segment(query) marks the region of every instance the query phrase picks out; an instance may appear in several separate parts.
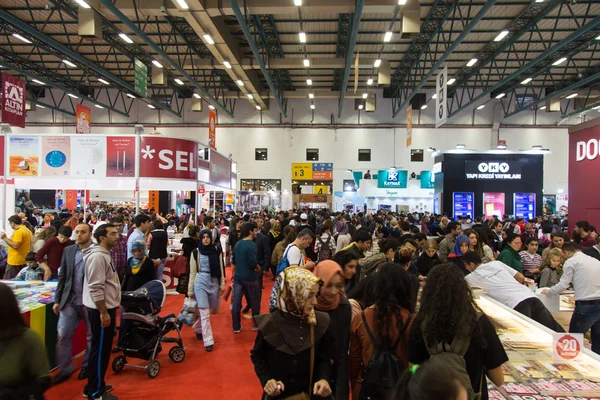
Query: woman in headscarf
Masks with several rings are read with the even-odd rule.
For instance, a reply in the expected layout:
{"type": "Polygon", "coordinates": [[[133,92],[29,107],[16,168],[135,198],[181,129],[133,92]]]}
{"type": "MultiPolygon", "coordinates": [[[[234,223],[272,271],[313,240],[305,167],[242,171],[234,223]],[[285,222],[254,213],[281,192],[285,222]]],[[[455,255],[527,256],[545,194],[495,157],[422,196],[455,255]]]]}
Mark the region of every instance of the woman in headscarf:
{"type": "Polygon", "coordinates": [[[188,297],[195,298],[201,319],[193,326],[197,339],[203,339],[206,351],[209,352],[213,350],[214,342],[210,318],[211,312],[215,314],[218,313],[220,304],[220,295],[223,293],[225,285],[225,275],[223,261],[220,250],[212,240],[212,232],[207,229],[203,229],[200,233],[200,241],[198,247],[198,251],[192,251],[190,258],[190,275],[188,287],[188,297]]]}
{"type": "Polygon", "coordinates": [[[281,226],[280,222],[275,220],[271,220],[271,228],[268,235],[269,245],[272,254],[275,247],[277,243],[283,239],[283,237],[281,233],[281,226]]]}
{"type": "Polygon", "coordinates": [[[316,310],[328,313],[330,318],[330,332],[334,344],[328,348],[332,367],[331,376],[333,396],[336,400],[349,400],[349,367],[348,361],[350,328],[352,317],[352,310],[344,292],[344,276],[341,266],[334,261],[326,260],[318,263],[314,275],[323,281],[323,286],[317,298],[316,310]]]}
{"type": "Polygon", "coordinates": [[[263,399],[283,399],[296,395],[298,399],[327,398],[332,394],[329,379],[331,366],[328,349],[331,345],[328,332],[330,318],[328,314],[314,309],[317,302],[317,296],[322,281],[306,269],[291,266],[278,275],[270,300],[270,313],[254,317],[258,330],[254,347],[251,351],[251,358],[256,373],[263,387],[263,399]]]}
{"type": "Polygon", "coordinates": [[[349,233],[348,225],[342,221],[337,221],[334,227],[334,237],[336,241],[336,253],[339,252],[346,247],[351,243],[352,239],[351,235],[349,233]]]}
{"type": "Polygon", "coordinates": [[[122,291],[134,291],[150,281],[156,279],[156,268],[150,258],[145,255],[145,243],[141,239],[132,243],[132,256],[128,260],[124,279],[122,283],[122,291]]]}
{"type": "Polygon", "coordinates": [[[464,266],[462,258],[465,253],[469,251],[470,243],[469,237],[464,234],[460,234],[456,239],[454,249],[449,253],[448,258],[448,262],[453,262],[465,276],[469,273],[464,266]]]}

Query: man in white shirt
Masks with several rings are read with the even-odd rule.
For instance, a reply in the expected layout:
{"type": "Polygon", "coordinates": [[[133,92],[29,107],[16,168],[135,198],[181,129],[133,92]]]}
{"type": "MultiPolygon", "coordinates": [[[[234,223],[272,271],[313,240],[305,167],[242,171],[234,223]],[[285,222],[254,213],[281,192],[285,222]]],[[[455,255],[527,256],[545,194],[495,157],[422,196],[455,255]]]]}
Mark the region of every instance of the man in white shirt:
{"type": "Polygon", "coordinates": [[[467,252],[463,257],[464,266],[470,272],[465,278],[470,287],[479,287],[491,298],[543,325],[557,332],[564,332],[564,330],[554,319],[551,314],[541,301],[537,298],[533,292],[522,284],[526,280],[523,275],[500,261],[493,261],[489,263],[483,264],[480,256],[474,252],[467,252]]]}
{"type": "Polygon", "coordinates": [[[600,261],[597,260],[581,252],[576,244],[570,242],[564,244],[562,248],[564,254],[567,259],[564,264],[563,269],[563,274],[558,284],[548,289],[544,289],[542,293],[548,295],[557,295],[568,288],[571,282],[574,288],[575,308],[570,323],[569,332],[586,334],[591,328],[592,351],[600,355],[600,261]]]}
{"type": "Polygon", "coordinates": [[[303,253],[302,255],[302,250],[307,248],[312,242],[314,238],[314,235],[310,229],[304,229],[298,233],[297,239],[288,246],[285,251],[285,255],[287,258],[290,267],[300,267],[304,268],[309,269],[314,267],[314,262],[306,262],[303,253]]]}

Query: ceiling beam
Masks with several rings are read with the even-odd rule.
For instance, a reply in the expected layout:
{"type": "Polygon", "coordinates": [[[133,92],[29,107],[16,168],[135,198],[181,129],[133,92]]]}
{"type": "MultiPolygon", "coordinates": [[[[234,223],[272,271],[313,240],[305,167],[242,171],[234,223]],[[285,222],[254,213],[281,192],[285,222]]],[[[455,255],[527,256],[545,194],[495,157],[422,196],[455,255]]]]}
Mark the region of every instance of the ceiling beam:
{"type": "Polygon", "coordinates": [[[71,116],[75,118],[76,114],[74,111],[69,111],[44,102],[42,102],[38,100],[29,100],[29,99],[25,101],[35,104],[41,108],[45,108],[50,109],[54,111],[60,112],[71,116]]]}
{"type": "Polygon", "coordinates": [[[340,97],[338,103],[338,118],[341,118],[343,111],[343,106],[351,68],[352,62],[354,58],[354,51],[358,36],[360,21],[363,11],[365,0],[356,0],[356,4],[355,11],[352,17],[352,27],[348,43],[348,46],[346,50],[345,63],[340,91],[340,97]]]}

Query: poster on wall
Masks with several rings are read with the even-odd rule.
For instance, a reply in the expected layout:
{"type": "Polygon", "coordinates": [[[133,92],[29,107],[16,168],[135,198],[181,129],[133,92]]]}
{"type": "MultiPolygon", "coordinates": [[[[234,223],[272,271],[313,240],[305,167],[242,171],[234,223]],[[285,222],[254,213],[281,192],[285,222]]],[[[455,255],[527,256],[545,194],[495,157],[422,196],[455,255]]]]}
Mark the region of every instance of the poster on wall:
{"type": "Polygon", "coordinates": [[[139,160],[139,173],[140,177],[149,178],[165,178],[185,180],[197,180],[198,145],[197,142],[183,139],[167,138],[156,136],[141,136],[139,160]]]}
{"type": "Polygon", "coordinates": [[[40,137],[36,136],[9,136],[9,176],[39,176],[40,170],[39,160],[40,148],[40,137]]]}
{"type": "Polygon", "coordinates": [[[546,215],[554,215],[556,214],[557,200],[557,196],[555,195],[544,195],[543,198],[543,214],[546,215]]]}
{"type": "Polygon", "coordinates": [[[106,138],[107,145],[106,177],[135,177],[135,137],[126,137],[110,136],[106,138]]]}
{"type": "Polygon", "coordinates": [[[524,218],[530,220],[534,218],[536,214],[535,209],[536,193],[514,193],[514,213],[515,217],[524,218]]]}
{"type": "Polygon", "coordinates": [[[487,220],[495,216],[502,218],[505,212],[505,193],[487,193],[483,192],[483,212],[487,220]]]}
{"type": "Polygon", "coordinates": [[[50,137],[41,137],[42,145],[42,163],[41,176],[64,177],[69,175],[70,169],[70,136],[52,136],[50,137]]]}
{"type": "Polygon", "coordinates": [[[91,109],[81,104],[76,104],[76,134],[87,134],[91,133],[91,109]]]}
{"type": "Polygon", "coordinates": [[[81,177],[95,177],[100,178],[105,177],[106,173],[105,159],[106,155],[106,140],[104,136],[89,136],[75,136],[71,137],[71,176],[76,178],[81,177]]]}
{"type": "Polygon", "coordinates": [[[463,216],[473,218],[474,202],[474,192],[453,192],[453,215],[455,220],[463,216]]]}
{"type": "Polygon", "coordinates": [[[26,82],[7,73],[2,73],[2,122],[17,127],[25,128],[26,104],[26,82]]]}
{"type": "Polygon", "coordinates": [[[440,193],[434,193],[433,198],[434,199],[433,204],[433,213],[435,214],[439,214],[440,212],[439,205],[439,201],[440,193]]]}

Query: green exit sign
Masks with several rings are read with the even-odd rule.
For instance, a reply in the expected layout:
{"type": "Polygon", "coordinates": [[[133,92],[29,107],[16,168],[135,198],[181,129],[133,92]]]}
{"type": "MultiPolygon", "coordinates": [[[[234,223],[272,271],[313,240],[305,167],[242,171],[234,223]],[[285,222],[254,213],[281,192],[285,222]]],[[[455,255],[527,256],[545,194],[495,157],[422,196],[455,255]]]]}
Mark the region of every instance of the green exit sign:
{"type": "Polygon", "coordinates": [[[147,66],[140,60],[135,58],[134,67],[134,89],[136,93],[143,97],[147,97],[147,71],[148,73],[147,66]]]}

